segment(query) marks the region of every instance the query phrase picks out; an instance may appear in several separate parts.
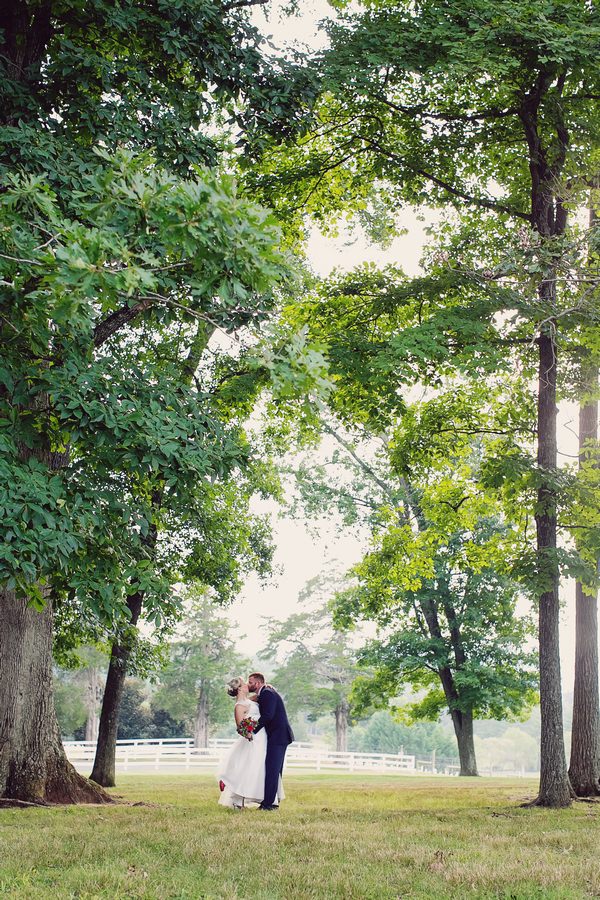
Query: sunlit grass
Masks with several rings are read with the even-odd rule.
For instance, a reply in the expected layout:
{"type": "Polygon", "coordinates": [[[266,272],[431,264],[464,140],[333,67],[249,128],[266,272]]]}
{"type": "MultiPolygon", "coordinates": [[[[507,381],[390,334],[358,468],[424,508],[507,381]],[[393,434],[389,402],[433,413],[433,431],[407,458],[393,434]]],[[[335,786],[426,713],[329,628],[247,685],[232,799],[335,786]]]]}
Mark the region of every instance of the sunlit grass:
{"type": "Polygon", "coordinates": [[[535,783],[518,780],[306,774],[286,778],[287,799],[279,812],[265,813],[250,809],[240,813],[217,806],[215,779],[208,776],[123,776],[116,792],[125,802],[111,807],[73,807],[0,811],[0,896],[14,898],[256,898],[260,900],[289,900],[293,898],[463,898],[552,898],[556,900],[600,896],[600,806],[579,803],[569,810],[522,809],[520,804],[535,793],[535,783]]]}

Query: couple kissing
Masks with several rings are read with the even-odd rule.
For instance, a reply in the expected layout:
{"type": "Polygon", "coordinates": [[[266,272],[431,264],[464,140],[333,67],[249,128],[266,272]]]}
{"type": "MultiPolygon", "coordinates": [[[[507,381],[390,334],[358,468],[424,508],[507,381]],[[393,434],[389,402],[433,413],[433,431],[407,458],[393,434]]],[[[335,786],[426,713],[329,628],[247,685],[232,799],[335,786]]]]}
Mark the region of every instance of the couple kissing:
{"type": "Polygon", "coordinates": [[[228,694],[235,699],[234,714],[236,726],[239,736],[223,761],[219,775],[220,796],[219,804],[241,810],[249,803],[258,804],[261,810],[269,811],[277,809],[284,796],[282,781],[283,767],[287,748],[294,738],[282,698],[272,686],[266,683],[262,673],[252,673],[246,682],[240,677],[232,678],[227,685],[228,694]]]}

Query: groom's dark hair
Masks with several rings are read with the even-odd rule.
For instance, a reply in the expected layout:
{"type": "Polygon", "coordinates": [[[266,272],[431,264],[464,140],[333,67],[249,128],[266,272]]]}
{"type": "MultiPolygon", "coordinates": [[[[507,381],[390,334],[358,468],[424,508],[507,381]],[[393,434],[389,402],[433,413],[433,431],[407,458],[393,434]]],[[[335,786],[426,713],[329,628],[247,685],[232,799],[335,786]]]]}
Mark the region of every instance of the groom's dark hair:
{"type": "Polygon", "coordinates": [[[265,678],[263,674],[256,672],[257,673],[252,673],[247,677],[249,678],[253,678],[260,681],[264,684],[265,682],[265,678]]]}

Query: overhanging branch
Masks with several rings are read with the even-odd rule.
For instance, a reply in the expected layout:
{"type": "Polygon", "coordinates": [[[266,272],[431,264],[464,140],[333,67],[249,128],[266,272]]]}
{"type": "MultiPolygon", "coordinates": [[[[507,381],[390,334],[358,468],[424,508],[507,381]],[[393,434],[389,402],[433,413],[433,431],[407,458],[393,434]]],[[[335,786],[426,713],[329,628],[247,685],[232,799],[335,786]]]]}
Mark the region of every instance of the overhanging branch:
{"type": "Polygon", "coordinates": [[[366,142],[378,152],[401,165],[439,187],[451,195],[460,198],[473,205],[499,213],[503,213],[513,217],[519,218],[531,223],[532,219],[531,214],[505,205],[484,197],[478,197],[455,186],[422,168],[411,165],[404,158],[390,150],[371,138],[364,138],[366,142]]]}
{"type": "Polygon", "coordinates": [[[152,298],[147,297],[142,299],[133,306],[125,306],[113,312],[97,325],[94,330],[93,341],[95,347],[100,347],[114,334],[127,324],[135,319],[155,302],[152,298]]]}

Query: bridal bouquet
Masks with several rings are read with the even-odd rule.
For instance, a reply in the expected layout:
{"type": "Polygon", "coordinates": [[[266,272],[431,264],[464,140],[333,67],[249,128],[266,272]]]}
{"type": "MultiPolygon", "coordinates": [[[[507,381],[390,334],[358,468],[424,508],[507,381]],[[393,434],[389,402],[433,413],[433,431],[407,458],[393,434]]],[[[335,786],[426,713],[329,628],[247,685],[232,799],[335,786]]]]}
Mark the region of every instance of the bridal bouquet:
{"type": "Polygon", "coordinates": [[[250,717],[247,717],[242,719],[237,727],[237,732],[249,741],[253,740],[253,734],[257,724],[256,720],[250,717]]]}

